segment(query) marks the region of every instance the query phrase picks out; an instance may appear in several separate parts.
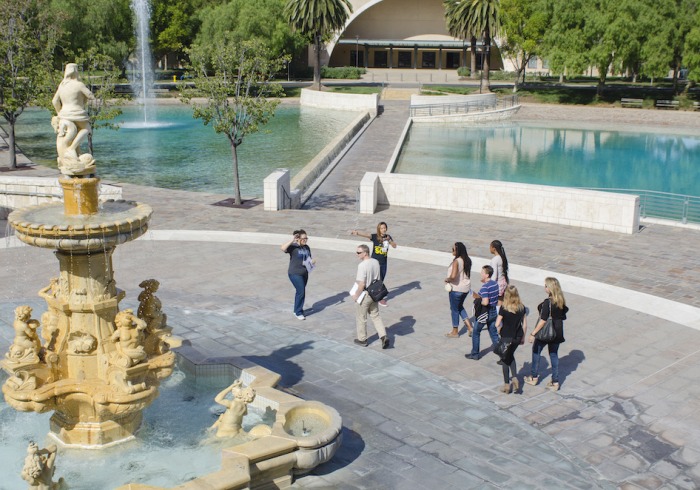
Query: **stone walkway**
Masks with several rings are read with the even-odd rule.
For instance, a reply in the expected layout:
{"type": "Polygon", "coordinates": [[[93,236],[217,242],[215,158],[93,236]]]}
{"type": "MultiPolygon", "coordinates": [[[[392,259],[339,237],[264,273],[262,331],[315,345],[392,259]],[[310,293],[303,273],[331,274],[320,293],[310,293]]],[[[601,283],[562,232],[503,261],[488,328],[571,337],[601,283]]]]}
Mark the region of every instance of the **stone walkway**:
{"type": "MultiPolygon", "coordinates": [[[[297,480],[297,488],[696,488],[700,486],[700,384],[699,331],[646,314],[591,297],[611,295],[615,287],[629,289],[628,297],[643,303],[645,294],[672,299],[696,308],[700,261],[696,255],[700,231],[652,224],[631,236],[459,213],[401,208],[385,208],[373,217],[354,213],[353,192],[363,171],[382,167],[382,159],[405,118],[406,106],[391,102],[321,187],[308,209],[265,214],[260,206],[244,210],[211,205],[227,197],[124,185],[124,197],[153,205],[152,236],[117,248],[114,259],[116,281],[128,293],[122,307],[134,306],[140,280],[153,276],[162,281],[161,298],[175,329],[207,357],[220,359],[246,357],[283,375],[282,385],[304,397],[319,400],[338,409],[344,421],[344,444],[332,462],[297,480]],[[476,362],[464,360],[468,338],[446,339],[443,335],[449,328],[449,310],[441,282],[450,257],[446,253],[454,240],[464,240],[480,265],[488,256],[488,243],[496,237],[505,242],[515,281],[531,309],[543,298],[542,286],[531,277],[530,268],[597,281],[594,291],[566,294],[572,312],[566,324],[567,338],[560,351],[563,379],[561,392],[551,394],[542,387],[525,386],[521,394],[503,395],[497,391],[503,381],[493,355],[476,362]],[[389,263],[390,307],[381,310],[394,346],[382,351],[373,337],[369,348],[354,346],[354,306],[345,299],[357,265],[354,250],[357,241],[346,234],[350,228],[373,229],[379,219],[387,221],[399,247],[389,263]],[[311,314],[301,323],[290,314],[292,294],[279,244],[296,227],[305,227],[319,265],[308,286],[307,304],[311,314]],[[431,260],[417,260],[399,252],[408,247],[426,251],[431,260]],[[191,235],[173,236],[169,230],[208,230],[191,235]]],[[[25,302],[45,309],[35,294],[57,271],[56,261],[48,251],[25,247],[0,250],[0,319],[0,351],[11,343],[12,308],[25,302]]],[[[637,116],[634,125],[657,124],[658,111],[619,111],[604,109],[526,106],[518,116],[549,119],[580,114],[588,122],[637,116]]],[[[700,127],[700,114],[675,114],[664,118],[679,117],[678,127],[700,127]]],[[[522,378],[530,362],[527,345],[516,352],[522,378]]],[[[18,171],[25,175],[51,174],[47,169],[18,171]]],[[[547,361],[541,373],[550,373],[547,361]]]]}

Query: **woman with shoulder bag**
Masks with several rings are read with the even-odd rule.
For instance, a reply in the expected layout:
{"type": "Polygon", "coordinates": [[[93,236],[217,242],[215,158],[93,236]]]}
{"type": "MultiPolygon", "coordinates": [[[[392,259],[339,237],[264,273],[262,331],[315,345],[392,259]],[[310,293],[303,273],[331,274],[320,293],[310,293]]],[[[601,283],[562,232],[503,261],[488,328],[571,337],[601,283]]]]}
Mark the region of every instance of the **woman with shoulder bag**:
{"type": "Polygon", "coordinates": [[[449,338],[459,338],[460,318],[468,330],[470,337],[473,329],[468,315],[464,307],[464,303],[471,290],[470,279],[470,274],[472,262],[467,252],[466,246],[461,242],[455,242],[452,248],[452,253],[454,258],[448,269],[448,275],[445,279],[445,288],[448,292],[452,324],[452,331],[444,335],[449,338]]]}
{"type": "Polygon", "coordinates": [[[552,372],[551,380],[545,387],[552,391],[558,391],[560,387],[559,380],[559,364],[558,351],[559,345],[565,341],[563,329],[563,325],[568,309],[559,281],[553,277],[546,277],[545,282],[545,291],[548,296],[538,307],[540,313],[539,320],[529,337],[528,341],[533,344],[531,370],[531,375],[524,378],[525,382],[531,385],[537,385],[539,381],[538,370],[541,353],[546,344],[548,348],[552,372]],[[548,343],[537,338],[538,332],[545,327],[550,316],[555,334],[553,340],[548,343]]]}
{"type": "Polygon", "coordinates": [[[504,385],[500,390],[505,393],[518,393],[520,386],[517,376],[517,371],[514,353],[518,346],[524,343],[524,339],[527,331],[526,309],[521,300],[517,288],[513,285],[508,285],[505,290],[504,295],[504,300],[496,320],[496,324],[500,337],[499,344],[504,345],[504,350],[501,356],[501,361],[504,381],[504,385]]]}

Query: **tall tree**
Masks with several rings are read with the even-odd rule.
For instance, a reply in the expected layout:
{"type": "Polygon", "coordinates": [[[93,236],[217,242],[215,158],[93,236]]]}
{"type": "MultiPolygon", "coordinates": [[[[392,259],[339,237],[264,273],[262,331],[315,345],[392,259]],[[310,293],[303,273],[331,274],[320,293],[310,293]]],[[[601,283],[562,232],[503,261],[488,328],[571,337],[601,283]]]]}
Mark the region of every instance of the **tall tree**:
{"type": "Polygon", "coordinates": [[[684,61],[685,65],[688,69],[688,78],[691,82],[696,83],[700,82],[700,11],[695,15],[694,26],[686,37],[684,61]]]}
{"type": "Polygon", "coordinates": [[[290,23],[295,30],[313,40],[315,55],[314,77],[312,89],[321,90],[320,76],[321,66],[321,44],[328,40],[333,33],[343,28],[353,10],[349,0],[288,0],[284,12],[290,23]]]}
{"type": "Polygon", "coordinates": [[[501,0],[501,10],[503,26],[503,41],[500,47],[503,54],[510,58],[516,68],[516,74],[513,91],[518,91],[519,81],[521,76],[524,84],[526,67],[532,58],[540,54],[540,46],[550,22],[549,13],[545,4],[545,0],[501,0]]]}
{"type": "Polygon", "coordinates": [[[586,39],[584,35],[586,20],[583,14],[590,6],[588,0],[548,0],[547,4],[551,17],[551,23],[545,35],[542,48],[544,55],[548,60],[553,74],[560,74],[560,82],[567,75],[573,75],[584,73],[590,64],[586,39]]]}
{"type": "Polygon", "coordinates": [[[490,67],[490,50],[492,38],[499,35],[501,27],[500,8],[500,0],[463,0],[450,10],[450,17],[447,19],[448,25],[453,25],[458,30],[455,32],[469,32],[477,34],[482,37],[485,54],[483,62],[483,72],[481,84],[481,90],[488,92],[490,91],[490,79],[489,75],[490,67]]]}
{"type": "Polygon", "coordinates": [[[225,38],[216,45],[196,45],[189,52],[195,88],[183,90],[182,100],[194,106],[193,117],[202,119],[205,125],[211,124],[216,132],[224,135],[228,138],[232,153],[235,204],[242,204],[237,149],[243,142],[246,135],[256,132],[273,117],[283,91],[281,85],[272,81],[275,74],[280,70],[287,59],[283,57],[276,57],[260,40],[252,40],[239,43],[225,38]],[[201,104],[193,97],[203,97],[207,100],[201,104]]]}
{"type": "Polygon", "coordinates": [[[53,49],[56,43],[57,25],[46,2],[39,0],[14,0],[0,2],[0,113],[9,126],[8,134],[9,158],[11,168],[17,168],[15,137],[15,123],[30,103],[50,91],[47,81],[53,60],[53,49]]]}
{"type": "Polygon", "coordinates": [[[476,75],[477,38],[473,30],[473,26],[463,24],[463,16],[459,12],[466,7],[467,3],[461,0],[445,0],[443,4],[445,11],[445,16],[448,32],[453,36],[465,40],[469,39],[470,43],[470,78],[474,79],[476,75]]]}
{"type": "Polygon", "coordinates": [[[293,32],[284,11],[286,0],[258,0],[254,2],[247,0],[231,0],[227,2],[206,8],[200,12],[201,27],[196,39],[196,44],[213,44],[217,42],[225,35],[234,40],[241,41],[254,38],[259,39],[263,42],[274,52],[292,55],[308,45],[307,40],[297,33],[293,32]]]}

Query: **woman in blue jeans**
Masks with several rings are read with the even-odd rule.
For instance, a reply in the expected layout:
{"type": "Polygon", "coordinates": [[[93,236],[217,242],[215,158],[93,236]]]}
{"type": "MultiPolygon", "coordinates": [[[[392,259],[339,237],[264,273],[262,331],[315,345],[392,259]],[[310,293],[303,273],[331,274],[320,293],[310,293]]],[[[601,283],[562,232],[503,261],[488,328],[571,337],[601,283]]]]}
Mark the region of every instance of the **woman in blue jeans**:
{"type": "Polygon", "coordinates": [[[288,276],[295,289],[294,314],[298,320],[305,320],[303,309],[305,298],[305,288],[308,281],[308,273],[312,269],[315,262],[312,258],[310,249],[307,244],[308,237],[304,229],[293,231],[293,238],[288,242],[281,245],[281,250],[290,255],[290,260],[288,270],[288,276]]]}
{"type": "Polygon", "coordinates": [[[538,371],[541,354],[544,346],[548,346],[552,372],[551,380],[545,387],[552,391],[558,391],[560,387],[559,378],[559,362],[558,353],[559,345],[565,341],[563,329],[563,322],[566,318],[568,310],[562,290],[558,280],[553,277],[546,277],[545,282],[545,291],[548,296],[538,307],[540,313],[539,320],[529,337],[529,342],[533,344],[531,370],[531,375],[524,378],[525,383],[532,385],[537,385],[539,381],[538,371]],[[556,336],[553,342],[545,343],[536,339],[535,335],[545,324],[551,315],[556,336]]]}
{"type": "Polygon", "coordinates": [[[466,246],[461,242],[455,242],[452,248],[453,260],[448,268],[448,274],[444,281],[449,292],[449,300],[452,324],[452,330],[448,333],[444,335],[449,338],[459,338],[460,317],[468,330],[470,337],[472,332],[472,326],[467,313],[463,306],[466,298],[471,290],[470,281],[470,274],[472,262],[467,252],[466,246]]]}

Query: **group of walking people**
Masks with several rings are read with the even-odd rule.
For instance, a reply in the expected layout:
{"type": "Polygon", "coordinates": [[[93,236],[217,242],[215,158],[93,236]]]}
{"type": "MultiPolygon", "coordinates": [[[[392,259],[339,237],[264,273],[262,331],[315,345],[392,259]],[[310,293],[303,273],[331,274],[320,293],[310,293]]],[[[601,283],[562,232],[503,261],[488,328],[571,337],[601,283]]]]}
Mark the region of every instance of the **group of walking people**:
{"type": "MultiPolygon", "coordinates": [[[[535,386],[540,382],[539,367],[542,352],[547,345],[551,367],[551,379],[545,387],[553,391],[560,390],[558,346],[565,341],[563,327],[568,309],[559,281],[553,277],[546,277],[544,286],[547,297],[538,305],[538,320],[528,336],[528,309],[523,305],[517,286],[510,284],[508,259],[503,244],[497,239],[488,246],[493,259],[480,269],[480,290],[472,292],[471,283],[472,261],[463,242],[455,242],[452,247],[453,257],[444,280],[450,307],[452,329],[444,336],[458,340],[462,324],[471,339],[471,350],[464,356],[472,361],[481,359],[480,342],[481,331],[487,330],[495,353],[499,355],[504,381],[501,391],[505,393],[519,392],[521,386],[517,373],[515,350],[527,341],[532,344],[532,360],[530,364],[530,374],[523,378],[524,383],[535,386]],[[475,314],[468,314],[465,303],[471,293],[475,314]],[[547,329],[548,337],[540,335],[543,328],[547,329]]],[[[396,248],[397,244],[388,232],[387,224],[380,221],[374,234],[351,230],[350,235],[363,237],[372,242],[372,248],[361,243],[356,250],[359,261],[355,284],[349,293],[356,303],[356,324],[357,336],[354,341],[358,345],[367,346],[367,315],[371,318],[384,349],[391,345],[379,313],[378,305],[389,306],[385,298],[376,302],[366,290],[376,280],[385,281],[389,247],[396,248]]],[[[291,240],[281,245],[281,249],[290,256],[288,275],[295,289],[294,314],[300,321],[305,319],[303,308],[308,274],[314,267],[315,261],[307,244],[308,236],[304,230],[295,230],[291,240]]]]}

